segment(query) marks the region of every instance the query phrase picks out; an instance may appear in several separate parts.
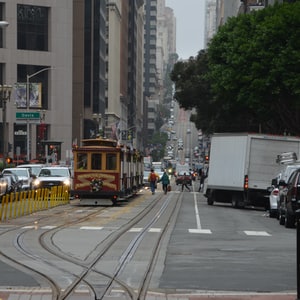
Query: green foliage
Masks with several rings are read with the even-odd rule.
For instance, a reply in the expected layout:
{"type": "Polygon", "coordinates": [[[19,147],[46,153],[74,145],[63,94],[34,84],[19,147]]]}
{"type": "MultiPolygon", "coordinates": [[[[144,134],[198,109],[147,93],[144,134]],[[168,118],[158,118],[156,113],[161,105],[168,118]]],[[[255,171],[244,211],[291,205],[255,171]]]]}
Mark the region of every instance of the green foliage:
{"type": "Polygon", "coordinates": [[[167,143],[168,135],[165,133],[161,133],[157,132],[155,133],[154,133],[150,141],[150,143],[153,146],[154,150],[152,150],[151,155],[153,159],[153,161],[160,161],[164,156],[164,151],[167,143]]]}
{"type": "Polygon", "coordinates": [[[180,61],[176,63],[170,77],[176,83],[176,90],[175,97],[181,107],[187,109],[196,108],[197,116],[191,116],[196,126],[206,132],[219,131],[258,131],[261,127],[265,133],[282,133],[286,130],[292,134],[299,134],[300,78],[300,2],[286,4],[277,4],[252,13],[230,18],[219,30],[208,46],[207,52],[201,50],[196,58],[190,58],[187,62],[180,61]]]}

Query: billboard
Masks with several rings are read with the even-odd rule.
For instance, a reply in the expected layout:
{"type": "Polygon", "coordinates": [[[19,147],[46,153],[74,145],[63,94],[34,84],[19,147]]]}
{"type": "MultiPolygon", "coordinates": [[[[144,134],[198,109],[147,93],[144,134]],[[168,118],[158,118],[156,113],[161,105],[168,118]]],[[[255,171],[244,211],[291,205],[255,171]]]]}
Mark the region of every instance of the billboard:
{"type": "MultiPolygon", "coordinates": [[[[42,106],[42,83],[30,83],[29,92],[29,108],[41,108],[42,106]]],[[[26,89],[26,83],[16,83],[14,89],[14,95],[15,103],[17,108],[27,108],[26,89]]]]}

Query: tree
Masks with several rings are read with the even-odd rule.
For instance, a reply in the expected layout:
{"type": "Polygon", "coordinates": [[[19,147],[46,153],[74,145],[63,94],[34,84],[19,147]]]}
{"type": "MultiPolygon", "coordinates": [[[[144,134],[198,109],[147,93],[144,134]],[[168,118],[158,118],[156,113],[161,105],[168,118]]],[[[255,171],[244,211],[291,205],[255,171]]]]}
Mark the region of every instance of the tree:
{"type": "Polygon", "coordinates": [[[219,30],[208,46],[207,53],[200,51],[197,57],[185,62],[176,63],[170,77],[176,84],[176,91],[175,96],[181,107],[197,109],[197,117],[193,117],[197,127],[209,131],[257,131],[262,128],[263,132],[274,133],[282,133],[286,130],[292,134],[299,134],[300,78],[300,23],[300,1],[293,3],[276,4],[252,13],[230,18],[219,30]]]}
{"type": "Polygon", "coordinates": [[[157,132],[155,133],[154,133],[150,141],[150,143],[152,148],[151,155],[154,161],[159,161],[164,157],[164,153],[167,142],[167,138],[168,138],[166,133],[161,133],[157,132]]]}
{"type": "Polygon", "coordinates": [[[208,70],[208,58],[206,50],[201,50],[195,58],[191,57],[186,61],[179,61],[175,64],[170,76],[172,81],[175,83],[176,89],[174,97],[181,108],[188,109],[196,108],[197,112],[197,116],[192,116],[192,121],[196,123],[197,128],[200,128],[205,131],[209,131],[211,121],[214,110],[214,104],[210,101],[212,97],[210,89],[210,83],[206,77],[208,70]]]}

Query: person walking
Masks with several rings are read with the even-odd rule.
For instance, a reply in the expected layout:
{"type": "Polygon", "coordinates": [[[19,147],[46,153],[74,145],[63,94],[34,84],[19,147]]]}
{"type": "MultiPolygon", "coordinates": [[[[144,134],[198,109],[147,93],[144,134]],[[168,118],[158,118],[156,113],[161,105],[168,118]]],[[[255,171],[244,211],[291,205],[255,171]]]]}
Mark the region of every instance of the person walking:
{"type": "Polygon", "coordinates": [[[185,172],[183,177],[182,184],[182,193],[184,189],[185,186],[187,188],[189,192],[191,191],[187,184],[187,177],[186,179],[187,176],[185,172]]]}
{"type": "Polygon", "coordinates": [[[199,170],[199,187],[198,192],[201,192],[202,191],[205,177],[203,169],[199,170]]]}
{"type": "Polygon", "coordinates": [[[158,182],[162,182],[162,187],[165,194],[167,194],[168,188],[168,186],[170,183],[169,177],[166,171],[164,171],[163,175],[161,177],[158,182]]]}
{"type": "Polygon", "coordinates": [[[156,185],[158,180],[159,180],[159,175],[154,172],[154,169],[151,169],[148,179],[148,182],[150,182],[150,189],[152,193],[152,195],[155,194],[156,185]]]}

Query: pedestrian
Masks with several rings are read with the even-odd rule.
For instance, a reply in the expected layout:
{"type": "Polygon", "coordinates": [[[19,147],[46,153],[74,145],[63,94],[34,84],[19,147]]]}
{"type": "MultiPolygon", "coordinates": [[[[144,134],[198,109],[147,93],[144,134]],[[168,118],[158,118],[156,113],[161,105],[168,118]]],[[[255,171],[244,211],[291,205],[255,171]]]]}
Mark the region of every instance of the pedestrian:
{"type": "Polygon", "coordinates": [[[199,170],[199,187],[198,192],[201,192],[203,188],[205,176],[204,172],[201,168],[201,170],[199,170]]]}
{"type": "Polygon", "coordinates": [[[187,184],[187,182],[188,182],[186,173],[184,173],[182,183],[182,193],[184,189],[185,186],[188,190],[189,192],[190,190],[190,189],[187,184]]]}
{"type": "Polygon", "coordinates": [[[148,179],[148,182],[150,182],[150,189],[152,193],[152,195],[155,194],[155,190],[157,186],[157,182],[159,179],[159,175],[154,172],[154,169],[151,169],[148,179]]]}
{"type": "Polygon", "coordinates": [[[168,186],[170,183],[169,177],[166,171],[166,169],[163,174],[159,180],[158,182],[162,182],[162,187],[165,194],[167,194],[168,188],[168,186]]]}

